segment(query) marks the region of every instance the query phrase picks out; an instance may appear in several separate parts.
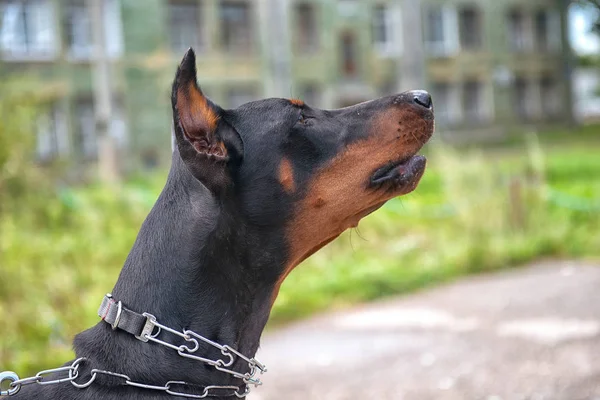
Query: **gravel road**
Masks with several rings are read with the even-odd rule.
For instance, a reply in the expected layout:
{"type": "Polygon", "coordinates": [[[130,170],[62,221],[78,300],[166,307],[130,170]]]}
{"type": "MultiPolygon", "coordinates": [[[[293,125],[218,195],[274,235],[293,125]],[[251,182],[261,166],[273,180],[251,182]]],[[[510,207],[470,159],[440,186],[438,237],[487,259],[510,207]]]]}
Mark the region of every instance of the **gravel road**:
{"type": "Polygon", "coordinates": [[[248,400],[343,400],[347,399],[410,400],[480,399],[485,400],[600,400],[600,266],[576,262],[546,262],[498,273],[467,278],[441,287],[340,312],[323,315],[264,335],[258,356],[270,369],[263,377],[264,386],[254,389],[248,400]]]}

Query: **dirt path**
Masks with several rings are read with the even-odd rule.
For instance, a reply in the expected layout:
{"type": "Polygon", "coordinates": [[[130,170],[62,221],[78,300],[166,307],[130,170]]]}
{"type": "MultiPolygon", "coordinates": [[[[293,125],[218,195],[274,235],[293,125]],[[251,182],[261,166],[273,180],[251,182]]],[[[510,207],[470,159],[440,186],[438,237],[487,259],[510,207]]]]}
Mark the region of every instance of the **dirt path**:
{"type": "Polygon", "coordinates": [[[269,366],[269,372],[263,376],[264,385],[254,390],[248,400],[274,400],[411,399],[554,400],[600,400],[600,266],[563,262],[549,262],[494,274],[469,278],[449,285],[335,314],[325,315],[264,335],[258,357],[269,366]]]}

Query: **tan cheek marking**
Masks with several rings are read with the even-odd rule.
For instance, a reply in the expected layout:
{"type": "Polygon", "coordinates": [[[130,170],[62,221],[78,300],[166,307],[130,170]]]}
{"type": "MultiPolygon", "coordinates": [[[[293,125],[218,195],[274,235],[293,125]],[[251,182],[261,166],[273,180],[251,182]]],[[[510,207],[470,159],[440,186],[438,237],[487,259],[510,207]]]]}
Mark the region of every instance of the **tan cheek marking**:
{"type": "Polygon", "coordinates": [[[279,168],[279,180],[282,185],[287,192],[292,194],[295,190],[295,182],[293,173],[293,169],[289,159],[285,158],[281,161],[279,168]]]}
{"type": "Polygon", "coordinates": [[[408,109],[390,109],[381,113],[373,120],[367,139],[355,143],[349,146],[316,174],[309,186],[307,196],[298,204],[286,231],[289,247],[288,263],[275,285],[272,297],[274,303],[281,284],[293,269],[311,255],[335,239],[348,227],[357,225],[359,220],[371,211],[383,205],[388,199],[380,193],[367,189],[369,177],[378,168],[390,161],[395,161],[416,151],[427,138],[431,123],[425,121],[408,109]]]}
{"type": "Polygon", "coordinates": [[[427,122],[408,110],[391,109],[382,113],[373,120],[368,137],[351,145],[317,173],[310,185],[305,199],[298,205],[287,230],[289,245],[289,262],[284,273],[283,278],[298,264],[341,234],[346,229],[357,224],[365,210],[380,205],[387,200],[381,193],[367,189],[370,176],[378,168],[388,162],[397,160],[415,151],[420,145],[420,138],[427,129],[427,122]]]}
{"type": "Polygon", "coordinates": [[[291,99],[289,100],[291,104],[299,107],[303,107],[304,106],[304,102],[302,100],[298,99],[291,99]]]}

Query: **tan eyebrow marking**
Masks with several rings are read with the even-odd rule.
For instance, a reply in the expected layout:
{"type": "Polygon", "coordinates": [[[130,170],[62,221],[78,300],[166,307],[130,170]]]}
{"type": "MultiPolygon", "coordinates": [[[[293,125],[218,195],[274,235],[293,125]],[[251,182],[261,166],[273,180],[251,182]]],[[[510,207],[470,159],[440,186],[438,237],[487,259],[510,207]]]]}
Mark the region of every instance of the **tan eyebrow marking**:
{"type": "Polygon", "coordinates": [[[305,102],[299,99],[297,99],[293,98],[289,100],[291,104],[299,107],[303,107],[305,102]]]}

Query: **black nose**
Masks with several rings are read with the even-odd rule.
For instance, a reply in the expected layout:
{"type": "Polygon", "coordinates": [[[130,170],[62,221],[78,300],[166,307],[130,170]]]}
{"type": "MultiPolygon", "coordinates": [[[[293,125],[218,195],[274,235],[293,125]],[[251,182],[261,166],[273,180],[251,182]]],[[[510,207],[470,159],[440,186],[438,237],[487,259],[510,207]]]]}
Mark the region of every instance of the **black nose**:
{"type": "Polygon", "coordinates": [[[424,107],[428,109],[432,107],[432,100],[430,95],[428,92],[421,90],[416,90],[411,92],[411,94],[413,97],[413,102],[424,107]]]}

